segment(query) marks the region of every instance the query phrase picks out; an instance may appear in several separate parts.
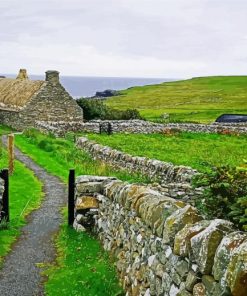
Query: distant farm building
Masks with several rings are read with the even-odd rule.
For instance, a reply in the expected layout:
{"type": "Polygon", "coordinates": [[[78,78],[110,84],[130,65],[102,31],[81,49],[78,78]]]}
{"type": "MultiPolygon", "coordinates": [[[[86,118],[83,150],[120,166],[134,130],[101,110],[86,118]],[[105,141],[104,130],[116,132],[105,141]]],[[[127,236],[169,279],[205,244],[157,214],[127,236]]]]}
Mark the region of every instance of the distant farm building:
{"type": "Polygon", "coordinates": [[[56,122],[60,121],[71,122],[81,122],[83,119],[83,111],[60,83],[59,78],[59,72],[55,71],[47,71],[45,81],[39,80],[30,80],[25,69],[21,69],[16,79],[6,78],[0,78],[0,123],[8,125],[18,129],[22,129],[26,127],[34,127],[36,121],[49,121],[56,122]]]}
{"type": "Polygon", "coordinates": [[[241,114],[224,114],[220,116],[216,119],[216,122],[223,123],[236,123],[247,122],[247,115],[241,114]]]}

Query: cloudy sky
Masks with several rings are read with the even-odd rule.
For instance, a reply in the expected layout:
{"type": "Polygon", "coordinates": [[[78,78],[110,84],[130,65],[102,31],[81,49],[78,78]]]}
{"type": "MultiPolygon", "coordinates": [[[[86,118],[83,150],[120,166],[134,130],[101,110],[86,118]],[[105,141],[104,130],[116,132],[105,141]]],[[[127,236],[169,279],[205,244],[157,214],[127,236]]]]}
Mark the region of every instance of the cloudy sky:
{"type": "Polygon", "coordinates": [[[247,74],[247,0],[241,0],[41,0],[0,0],[0,73],[16,73],[19,68],[27,68],[31,74],[42,74],[48,69],[57,69],[64,75],[99,76],[154,77],[178,78],[210,75],[247,74]]]}

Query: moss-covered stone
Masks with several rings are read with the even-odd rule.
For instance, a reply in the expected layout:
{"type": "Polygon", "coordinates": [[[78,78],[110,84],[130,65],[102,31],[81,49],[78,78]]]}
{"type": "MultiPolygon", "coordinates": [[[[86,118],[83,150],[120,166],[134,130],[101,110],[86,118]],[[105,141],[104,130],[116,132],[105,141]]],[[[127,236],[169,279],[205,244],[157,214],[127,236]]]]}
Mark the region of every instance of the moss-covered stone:
{"type": "Polygon", "coordinates": [[[112,200],[114,196],[114,192],[115,190],[123,187],[124,186],[124,182],[120,181],[121,180],[118,180],[110,182],[107,186],[104,187],[104,192],[103,192],[106,196],[112,200]]]}
{"type": "Polygon", "coordinates": [[[95,197],[89,196],[83,196],[79,198],[77,198],[76,207],[75,205],[76,210],[80,210],[93,208],[97,208],[99,207],[99,203],[97,199],[95,197]]]}
{"type": "Polygon", "coordinates": [[[238,231],[229,234],[223,238],[218,248],[217,249],[214,260],[213,270],[213,274],[215,279],[221,282],[222,286],[225,286],[225,275],[227,268],[228,265],[231,259],[232,255],[245,239],[247,239],[247,234],[246,234],[242,232],[238,231]]]}
{"type": "Polygon", "coordinates": [[[186,279],[185,286],[187,290],[192,292],[193,290],[194,285],[199,281],[199,279],[197,275],[194,271],[189,271],[189,272],[186,279]]]}
{"type": "Polygon", "coordinates": [[[81,194],[96,193],[101,193],[103,189],[102,182],[89,182],[87,183],[81,183],[77,184],[77,192],[81,194]]]}
{"type": "Polygon", "coordinates": [[[212,221],[208,227],[204,230],[191,238],[191,245],[194,258],[199,267],[201,274],[210,274],[213,266],[215,253],[224,235],[233,230],[232,229],[232,223],[221,219],[217,219],[212,221]]]}
{"type": "Polygon", "coordinates": [[[131,184],[125,191],[125,196],[126,194],[125,200],[124,208],[129,209],[133,208],[133,203],[145,192],[147,192],[147,188],[145,186],[141,186],[136,184],[131,184]]]}
{"type": "Polygon", "coordinates": [[[232,256],[229,264],[227,270],[226,277],[226,281],[230,288],[231,292],[234,296],[246,296],[247,294],[247,240],[245,240],[234,252],[232,256]]]}
{"type": "Polygon", "coordinates": [[[203,277],[202,275],[202,282],[204,285],[206,289],[207,293],[212,294],[212,292],[216,284],[216,282],[214,278],[212,276],[208,275],[204,275],[203,277]]]}
{"type": "Polygon", "coordinates": [[[193,224],[203,219],[202,218],[201,216],[200,216],[195,208],[189,205],[188,205],[183,208],[176,211],[166,219],[163,232],[163,238],[165,243],[173,244],[174,239],[177,232],[183,228],[188,224],[193,224]]]}
{"type": "Polygon", "coordinates": [[[199,233],[209,226],[210,222],[210,221],[203,220],[191,225],[193,224],[188,224],[181,230],[176,234],[174,242],[174,253],[181,256],[188,257],[191,252],[191,238],[199,233]]]}
{"type": "Polygon", "coordinates": [[[179,291],[177,295],[175,296],[192,296],[192,294],[186,290],[184,289],[180,291],[179,291]]]}
{"type": "Polygon", "coordinates": [[[193,289],[193,296],[207,296],[206,294],[206,290],[204,285],[201,283],[199,283],[195,285],[193,289]]]}

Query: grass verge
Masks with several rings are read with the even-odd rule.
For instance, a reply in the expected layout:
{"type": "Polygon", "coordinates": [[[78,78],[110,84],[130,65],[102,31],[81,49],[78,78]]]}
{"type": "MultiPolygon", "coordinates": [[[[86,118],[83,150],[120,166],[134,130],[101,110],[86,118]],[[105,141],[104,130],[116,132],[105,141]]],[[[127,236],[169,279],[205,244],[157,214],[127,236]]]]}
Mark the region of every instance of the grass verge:
{"type": "Polygon", "coordinates": [[[52,267],[45,272],[49,279],[45,285],[45,290],[47,295],[57,295],[58,291],[60,296],[100,296],[104,295],[108,296],[119,295],[123,295],[122,290],[119,285],[114,265],[111,261],[107,252],[103,251],[99,242],[87,233],[77,233],[74,229],[70,228],[64,223],[61,228],[58,236],[56,242],[58,252],[57,265],[52,267]]]}
{"type": "Polygon", "coordinates": [[[0,136],[7,134],[12,132],[12,129],[9,127],[4,125],[0,125],[0,136]]]}
{"type": "MultiPolygon", "coordinates": [[[[31,170],[30,170],[21,163],[15,160],[15,169],[13,174],[10,178],[10,222],[8,225],[7,229],[0,230],[0,264],[2,264],[3,258],[11,249],[11,246],[20,234],[20,230],[22,226],[26,224],[26,217],[28,214],[39,206],[43,195],[42,192],[42,185],[40,181],[35,177],[31,170]]],[[[7,166],[7,156],[6,151],[2,148],[0,155],[0,168],[3,168],[7,166]]]]}

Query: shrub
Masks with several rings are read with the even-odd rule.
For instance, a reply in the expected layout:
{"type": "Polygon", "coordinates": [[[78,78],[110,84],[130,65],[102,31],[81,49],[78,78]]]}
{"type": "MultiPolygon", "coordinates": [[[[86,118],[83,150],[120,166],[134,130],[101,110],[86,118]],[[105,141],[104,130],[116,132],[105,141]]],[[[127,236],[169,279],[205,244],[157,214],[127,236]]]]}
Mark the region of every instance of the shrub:
{"type": "Polygon", "coordinates": [[[203,195],[198,199],[196,201],[197,208],[210,219],[215,217],[230,220],[238,227],[243,230],[247,230],[247,170],[243,169],[235,168],[229,167],[219,167],[215,168],[209,173],[201,174],[195,178],[194,183],[197,186],[203,186],[205,187],[203,195]]]}
{"type": "Polygon", "coordinates": [[[77,100],[78,105],[83,109],[84,114],[84,118],[87,120],[97,119],[106,120],[120,120],[139,119],[143,119],[140,114],[138,110],[134,109],[120,110],[114,109],[107,106],[106,106],[102,100],[94,99],[86,99],[82,98],[77,100]]]}
{"type": "Polygon", "coordinates": [[[51,143],[48,142],[50,141],[45,140],[41,140],[38,144],[38,147],[41,149],[46,150],[44,151],[49,152],[53,151],[53,148],[51,143]]]}

